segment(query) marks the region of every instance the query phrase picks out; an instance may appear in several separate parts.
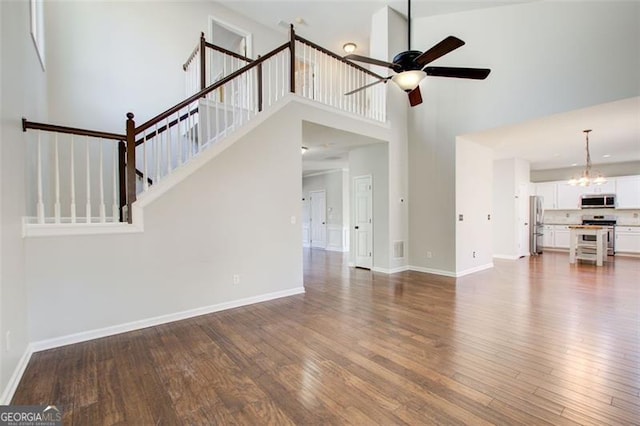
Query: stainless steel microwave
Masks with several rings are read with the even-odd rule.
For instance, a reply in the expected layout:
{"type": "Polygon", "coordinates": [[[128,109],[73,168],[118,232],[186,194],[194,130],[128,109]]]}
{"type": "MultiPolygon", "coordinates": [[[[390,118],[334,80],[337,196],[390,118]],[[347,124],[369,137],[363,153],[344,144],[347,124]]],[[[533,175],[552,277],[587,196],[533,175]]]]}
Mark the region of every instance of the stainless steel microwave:
{"type": "Polygon", "coordinates": [[[581,209],[607,208],[615,208],[616,204],[616,198],[615,194],[586,194],[581,196],[581,209]]]}

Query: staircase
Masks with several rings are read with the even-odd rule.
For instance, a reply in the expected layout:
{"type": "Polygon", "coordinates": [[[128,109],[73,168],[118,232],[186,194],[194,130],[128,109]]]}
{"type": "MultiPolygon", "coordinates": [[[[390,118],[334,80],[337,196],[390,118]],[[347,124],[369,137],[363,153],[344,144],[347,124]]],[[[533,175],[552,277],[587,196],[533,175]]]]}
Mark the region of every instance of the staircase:
{"type": "Polygon", "coordinates": [[[385,122],[386,94],[384,84],[347,96],[343,94],[384,78],[296,35],[292,25],[289,41],[257,59],[250,59],[207,42],[203,35],[183,66],[187,99],[141,124],[137,124],[133,113],[127,113],[126,134],[111,133],[33,122],[23,119],[23,128],[34,141],[36,154],[34,173],[27,178],[33,195],[28,202],[28,216],[24,219],[27,230],[47,227],[96,225],[104,227],[133,222],[132,205],[141,195],[153,190],[156,185],[250,122],[291,93],[368,120],[385,122]]]}

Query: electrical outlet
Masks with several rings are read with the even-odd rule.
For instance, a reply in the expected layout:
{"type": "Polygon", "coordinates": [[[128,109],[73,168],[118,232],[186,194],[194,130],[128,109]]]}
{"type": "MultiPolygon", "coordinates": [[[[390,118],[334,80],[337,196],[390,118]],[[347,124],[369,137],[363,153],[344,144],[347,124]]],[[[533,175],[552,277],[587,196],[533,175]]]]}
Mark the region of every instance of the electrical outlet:
{"type": "Polygon", "coordinates": [[[473,251],[473,258],[476,258],[476,253],[477,252],[473,251]]]}
{"type": "Polygon", "coordinates": [[[432,253],[431,251],[427,251],[427,258],[430,258],[428,259],[432,258],[432,253]]]}
{"type": "Polygon", "coordinates": [[[233,277],[233,283],[235,284],[239,284],[240,280],[240,276],[238,274],[234,274],[233,277]]]}

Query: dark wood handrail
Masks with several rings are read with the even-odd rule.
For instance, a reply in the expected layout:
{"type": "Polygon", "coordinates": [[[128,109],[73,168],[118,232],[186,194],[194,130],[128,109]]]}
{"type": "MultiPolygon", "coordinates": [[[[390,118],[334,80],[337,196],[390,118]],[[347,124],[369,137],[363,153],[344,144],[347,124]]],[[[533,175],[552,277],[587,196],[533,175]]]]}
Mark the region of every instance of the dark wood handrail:
{"type": "Polygon", "coordinates": [[[250,58],[244,56],[232,51],[226,49],[208,42],[205,42],[205,46],[212,49],[225,54],[244,61],[247,62],[253,62],[254,60],[250,58]]]}
{"type": "Polygon", "coordinates": [[[385,79],[386,77],[381,76],[365,68],[346,59],[334,53],[327,49],[297,35],[295,37],[296,40],[322,52],[336,59],[365,73],[379,79],[385,79]]]}
{"type": "Polygon", "coordinates": [[[136,140],[136,147],[148,140],[153,138],[158,135],[164,132],[168,129],[181,122],[185,120],[189,117],[199,112],[197,107],[183,115],[177,119],[175,119],[167,124],[148,134],[144,137],[136,140]]]}
{"type": "MultiPolygon", "coordinates": [[[[138,169],[136,168],[135,172],[137,176],[143,179],[144,179],[144,173],[138,169]]],[[[147,178],[147,181],[149,185],[153,185],[153,181],[151,178],[147,178]]]]}
{"type": "Polygon", "coordinates": [[[255,60],[204,89],[188,98],[162,113],[135,128],[135,133],[137,134],[143,131],[176,113],[185,107],[203,97],[241,75],[269,59],[289,47],[290,43],[287,42],[263,56],[259,59],[255,60]]]}
{"type": "Polygon", "coordinates": [[[24,133],[29,129],[42,130],[60,133],[69,134],[115,140],[120,141],[126,140],[126,136],[124,134],[120,134],[84,129],[68,127],[35,122],[28,121],[26,118],[22,118],[22,126],[24,133]]]}

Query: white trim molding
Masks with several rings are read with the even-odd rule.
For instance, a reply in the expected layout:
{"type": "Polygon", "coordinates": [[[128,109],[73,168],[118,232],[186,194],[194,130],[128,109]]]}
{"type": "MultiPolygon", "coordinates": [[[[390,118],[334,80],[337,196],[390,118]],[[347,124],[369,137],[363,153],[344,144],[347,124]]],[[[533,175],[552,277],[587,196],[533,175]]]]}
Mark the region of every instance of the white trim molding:
{"type": "Polygon", "coordinates": [[[150,318],[107,327],[39,341],[31,344],[33,353],[41,351],[109,336],[173,322],[225,310],[281,298],[305,293],[305,288],[302,286],[289,289],[217,304],[150,318]]]}
{"type": "Polygon", "coordinates": [[[437,269],[421,267],[417,266],[408,266],[408,270],[419,272],[432,274],[450,277],[456,278],[456,274],[455,272],[437,269]]]}
{"type": "Polygon", "coordinates": [[[494,253],[493,258],[498,259],[512,260],[516,260],[520,258],[520,256],[510,255],[505,255],[495,254],[494,253]]]}
{"type": "Polygon", "coordinates": [[[462,271],[456,272],[456,277],[460,277],[485,270],[493,268],[494,266],[493,262],[490,262],[490,263],[471,268],[462,271]]]}
{"type": "Polygon", "coordinates": [[[26,348],[23,354],[15,368],[13,373],[10,378],[2,394],[0,401],[0,405],[9,405],[14,395],[20,381],[24,373],[32,355],[34,351],[33,349],[33,345],[29,344],[26,348]]]}
{"type": "Polygon", "coordinates": [[[403,272],[410,270],[410,267],[405,265],[406,266],[402,266],[394,268],[386,268],[374,267],[373,266],[372,271],[377,272],[388,274],[392,274],[396,273],[403,272]]]}
{"type": "Polygon", "coordinates": [[[348,241],[348,236],[349,228],[341,225],[333,225],[329,224],[327,227],[327,241],[326,250],[330,251],[343,252],[349,252],[348,241]]]}

